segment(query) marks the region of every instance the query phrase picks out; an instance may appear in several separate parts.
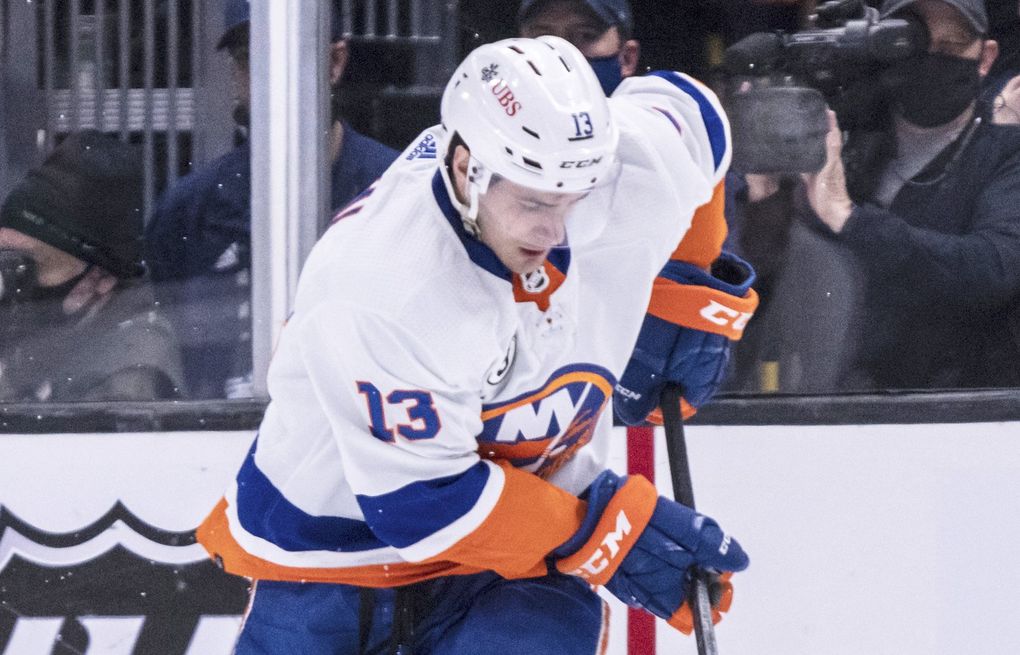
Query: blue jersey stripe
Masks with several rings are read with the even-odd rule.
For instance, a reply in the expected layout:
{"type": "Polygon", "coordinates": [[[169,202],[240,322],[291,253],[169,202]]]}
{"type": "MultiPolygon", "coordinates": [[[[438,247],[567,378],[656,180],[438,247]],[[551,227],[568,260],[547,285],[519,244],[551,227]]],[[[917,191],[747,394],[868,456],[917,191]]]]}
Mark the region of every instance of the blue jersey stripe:
{"type": "Polygon", "coordinates": [[[374,532],[387,543],[399,548],[406,547],[419,542],[446,527],[470,511],[482,493],[490,475],[489,466],[479,461],[462,474],[412,483],[390,493],[378,496],[357,495],[357,499],[374,532]]]}
{"type": "Polygon", "coordinates": [[[648,75],[662,78],[670,82],[692,97],[698,104],[704,124],[706,128],[712,150],[715,169],[718,170],[728,147],[724,122],[713,104],[697,85],[676,72],[670,71],[655,71],[648,74],[648,75]]]}
{"type": "Polygon", "coordinates": [[[288,501],[257,466],[254,457],[257,442],[257,438],[237,475],[237,510],[239,519],[244,530],[257,537],[267,540],[284,550],[294,552],[316,550],[338,552],[363,551],[384,548],[388,545],[376,537],[364,521],[346,518],[310,515],[288,501]]]}

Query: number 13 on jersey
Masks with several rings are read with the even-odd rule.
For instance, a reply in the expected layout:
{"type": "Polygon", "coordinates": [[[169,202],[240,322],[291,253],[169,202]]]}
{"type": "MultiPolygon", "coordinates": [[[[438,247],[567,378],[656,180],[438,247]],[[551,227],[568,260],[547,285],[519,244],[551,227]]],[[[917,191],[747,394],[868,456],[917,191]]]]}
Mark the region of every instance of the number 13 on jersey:
{"type": "Polygon", "coordinates": [[[377,438],[386,442],[394,442],[396,433],[408,440],[418,440],[434,438],[442,426],[430,392],[422,390],[394,390],[384,397],[381,391],[372,383],[360,381],[356,383],[358,390],[365,398],[367,403],[370,432],[377,438]],[[387,424],[386,407],[390,407],[390,416],[399,415],[398,422],[392,429],[387,424]]]}

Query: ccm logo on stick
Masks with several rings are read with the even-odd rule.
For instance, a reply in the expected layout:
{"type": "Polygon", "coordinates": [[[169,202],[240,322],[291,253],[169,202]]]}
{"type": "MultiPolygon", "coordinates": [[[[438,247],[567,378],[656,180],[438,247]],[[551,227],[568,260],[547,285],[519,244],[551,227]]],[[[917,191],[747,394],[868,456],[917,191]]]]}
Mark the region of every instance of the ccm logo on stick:
{"type": "Polygon", "coordinates": [[[701,316],[710,322],[720,326],[731,325],[733,329],[740,331],[743,330],[753,314],[746,312],[741,312],[726,306],[714,300],[710,300],[708,305],[703,308],[700,312],[701,316]]]}
{"type": "Polygon", "coordinates": [[[616,517],[616,525],[614,530],[606,534],[601,544],[587,561],[582,564],[573,574],[585,578],[598,574],[604,570],[620,551],[620,544],[626,535],[631,534],[632,526],[622,509],[616,517]]]}

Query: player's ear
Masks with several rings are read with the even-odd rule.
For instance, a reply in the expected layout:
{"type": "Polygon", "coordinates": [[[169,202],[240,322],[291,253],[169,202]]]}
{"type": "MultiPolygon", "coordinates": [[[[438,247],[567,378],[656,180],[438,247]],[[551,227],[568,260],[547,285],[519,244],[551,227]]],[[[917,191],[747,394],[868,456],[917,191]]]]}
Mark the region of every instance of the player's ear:
{"type": "Polygon", "coordinates": [[[458,195],[462,196],[462,203],[467,196],[467,184],[468,168],[470,160],[470,152],[463,144],[457,144],[454,150],[452,162],[452,171],[454,187],[458,195]]]}

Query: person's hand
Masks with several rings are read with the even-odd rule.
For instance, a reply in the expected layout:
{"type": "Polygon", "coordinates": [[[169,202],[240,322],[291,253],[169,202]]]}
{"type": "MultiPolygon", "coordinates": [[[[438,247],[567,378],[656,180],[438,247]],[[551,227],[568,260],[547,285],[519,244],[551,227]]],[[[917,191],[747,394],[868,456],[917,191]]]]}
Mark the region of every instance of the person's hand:
{"type": "Polygon", "coordinates": [[[1001,91],[996,95],[993,106],[993,123],[1001,125],[1020,125],[1020,74],[1008,81],[1001,91]]]}
{"type": "Polygon", "coordinates": [[[64,299],[62,306],[64,313],[69,315],[77,312],[87,305],[100,300],[104,302],[117,283],[117,278],[105,270],[97,266],[93,266],[79,282],[75,285],[64,299]]]}
{"type": "Polygon", "coordinates": [[[802,175],[806,187],[807,197],[810,205],[819,219],[835,233],[842,231],[852,211],[853,205],[847,190],[845,173],[841,155],[842,151],[842,136],[833,110],[828,110],[829,130],[826,136],[826,161],[822,169],[816,173],[806,173],[802,175]]]}
{"type": "Polygon", "coordinates": [[[613,400],[617,417],[630,426],[647,421],[662,424],[661,415],[657,409],[662,388],[671,381],[683,388],[682,415],[687,418],[712,397],[723,381],[733,344],[742,337],[744,328],[757,307],[758,297],[752,287],[756,275],[750,264],[727,252],[722,252],[708,272],[686,262],[670,261],[655,280],[650,304],[630,359],[614,391],[613,400]]]}
{"type": "Polygon", "coordinates": [[[780,176],[773,174],[748,174],[744,175],[747,186],[747,198],[749,202],[759,202],[768,198],[776,194],[780,188],[780,176]]]}
{"type": "Polygon", "coordinates": [[[738,542],[725,533],[714,520],[672,500],[658,495],[653,485],[641,476],[620,477],[607,469],[596,479],[586,492],[587,512],[577,533],[552,553],[560,572],[581,577],[592,584],[601,585],[629,606],[641,608],[665,620],[673,627],[689,635],[694,627],[686,591],[695,571],[700,569],[723,574],[712,581],[710,597],[713,607],[713,621],[718,622],[729,608],[733,594],[728,573],[748,568],[749,559],[738,542]]]}

